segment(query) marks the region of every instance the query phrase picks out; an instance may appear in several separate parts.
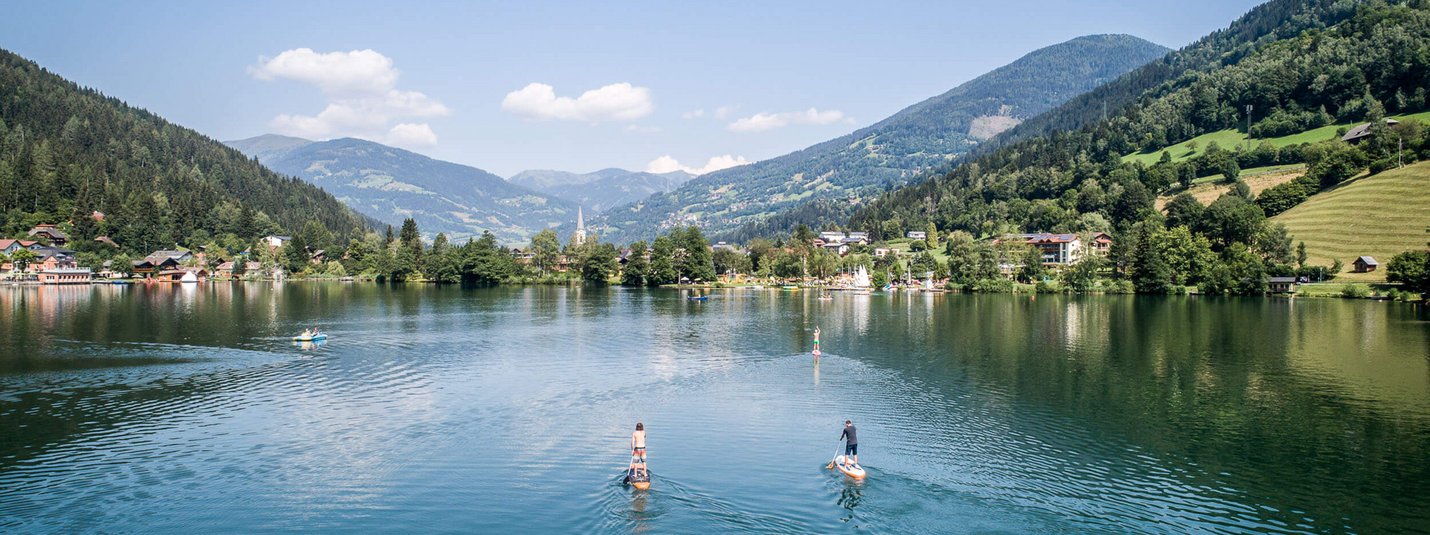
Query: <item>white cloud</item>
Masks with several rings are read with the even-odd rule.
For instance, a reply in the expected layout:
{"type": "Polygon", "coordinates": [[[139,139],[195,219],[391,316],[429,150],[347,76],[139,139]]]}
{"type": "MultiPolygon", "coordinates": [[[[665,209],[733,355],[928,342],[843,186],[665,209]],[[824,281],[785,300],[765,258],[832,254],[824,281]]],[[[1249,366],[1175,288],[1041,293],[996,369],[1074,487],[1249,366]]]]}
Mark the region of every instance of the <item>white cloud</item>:
{"type": "Polygon", "coordinates": [[[394,126],[388,132],[385,142],[391,145],[406,148],[419,148],[435,146],[438,138],[428,124],[401,123],[394,126]]]}
{"type": "Polygon", "coordinates": [[[852,122],[844,113],[838,110],[827,110],[821,111],[813,108],[803,111],[771,113],[758,113],[752,116],[741,118],[727,125],[727,129],[737,132],[755,132],[766,131],[796,124],[801,125],[827,125],[843,121],[852,122]]]}
{"type": "Polygon", "coordinates": [[[691,174],[699,175],[750,163],[744,156],[734,156],[727,154],[709,158],[705,166],[698,168],[686,167],[670,155],[663,155],[648,163],[646,172],[659,174],[677,171],[684,171],[691,174]]]}
{"type": "Polygon", "coordinates": [[[328,103],[318,115],[280,114],[269,123],[280,133],[312,138],[326,138],[344,136],[362,137],[412,147],[433,146],[436,142],[436,135],[427,123],[399,122],[405,119],[438,117],[451,114],[451,110],[440,102],[420,92],[396,89],[399,74],[390,58],[370,49],[339,52],[318,53],[306,47],[285,51],[272,58],[260,57],[258,66],[249,67],[249,73],[260,81],[291,80],[316,87],[328,97],[328,103]]]}
{"type": "Polygon", "coordinates": [[[704,109],[698,109],[682,113],[682,119],[694,119],[703,118],[706,113],[704,109]]]}
{"type": "Polygon", "coordinates": [[[662,128],[652,125],[628,125],[623,129],[628,132],[643,133],[657,133],[662,131],[662,128]]]}
{"type": "Polygon", "coordinates": [[[622,82],[608,85],[582,93],[579,97],[558,97],[553,87],[546,84],[533,82],[522,88],[507,94],[501,104],[502,110],[521,116],[532,118],[594,122],[611,121],[630,121],[646,117],[653,112],[654,106],[649,89],[622,82]]]}
{"type": "Polygon", "coordinates": [[[730,105],[722,106],[715,109],[712,116],[717,120],[724,120],[740,109],[738,106],[730,105]]]}

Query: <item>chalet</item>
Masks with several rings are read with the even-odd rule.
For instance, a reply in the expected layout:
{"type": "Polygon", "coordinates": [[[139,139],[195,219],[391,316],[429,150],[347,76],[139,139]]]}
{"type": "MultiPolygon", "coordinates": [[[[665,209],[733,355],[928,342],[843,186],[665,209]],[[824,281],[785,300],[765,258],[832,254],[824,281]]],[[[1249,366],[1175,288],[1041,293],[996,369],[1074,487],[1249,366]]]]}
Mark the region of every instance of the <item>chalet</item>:
{"type": "MultiPolygon", "coordinates": [[[[1371,127],[1373,123],[1366,123],[1354,127],[1349,130],[1342,136],[1341,140],[1350,143],[1358,143],[1363,140],[1373,136],[1374,132],[1371,127]]],[[[1387,118],[1384,123],[1389,127],[1398,125],[1399,121],[1387,118]]]]}
{"type": "Polygon", "coordinates": [[[1104,232],[1096,232],[1091,238],[1088,249],[1089,253],[1101,256],[1107,256],[1110,252],[1110,247],[1112,243],[1112,239],[1110,235],[1104,232]]]}
{"type": "Polygon", "coordinates": [[[874,257],[884,257],[889,255],[893,253],[890,248],[874,248],[874,257]]]}
{"type": "Polygon", "coordinates": [[[43,271],[37,274],[38,281],[42,284],[87,284],[91,282],[92,276],[91,270],[87,268],[62,268],[43,271]]]}
{"type": "Polygon", "coordinates": [[[0,239],[0,253],[6,254],[10,254],[20,249],[28,249],[33,250],[43,248],[43,245],[36,241],[13,239],[0,239]]]}
{"type": "Polygon", "coordinates": [[[28,235],[32,237],[43,238],[49,241],[50,244],[56,247],[62,247],[69,242],[69,236],[65,233],[61,231],[53,224],[40,224],[28,231],[28,235]]]}
{"type": "Polygon", "coordinates": [[[1033,234],[1022,234],[1007,236],[1001,241],[1020,241],[1040,249],[1043,264],[1050,267],[1065,266],[1073,264],[1081,260],[1085,251],[1082,241],[1076,234],[1064,234],[1037,233],[1033,234]]]}
{"type": "MultiPolygon", "coordinates": [[[[227,261],[218,265],[214,274],[218,277],[231,278],[235,276],[234,269],[236,266],[235,261],[227,261]]],[[[258,274],[262,266],[260,262],[254,261],[247,261],[243,263],[244,273],[251,273],[258,274]]]]}
{"type": "Polygon", "coordinates": [[[529,265],[533,263],[535,254],[531,252],[520,248],[512,248],[510,252],[513,258],[519,263],[523,265],[529,265]]]}
{"type": "Polygon", "coordinates": [[[1297,289],[1297,277],[1279,276],[1277,277],[1270,277],[1268,281],[1268,293],[1277,294],[1286,294],[1295,293],[1297,289]]]}
{"type": "Polygon", "coordinates": [[[726,250],[733,251],[738,251],[738,247],[723,241],[721,241],[711,246],[712,251],[726,250]]]}
{"type": "Polygon", "coordinates": [[[862,245],[868,245],[870,242],[867,232],[850,232],[845,239],[845,243],[856,243],[862,245]]]}
{"type": "Polygon", "coordinates": [[[310,262],[314,264],[321,264],[327,262],[326,250],[322,249],[318,249],[310,252],[310,262]]]}
{"type": "Polygon", "coordinates": [[[827,231],[825,232],[821,232],[819,237],[827,243],[832,242],[843,242],[847,236],[845,233],[836,231],[827,231]]]}
{"type": "Polygon", "coordinates": [[[100,236],[93,239],[95,243],[113,248],[118,248],[118,244],[111,239],[110,237],[106,236],[100,236]]]}
{"type": "Polygon", "coordinates": [[[184,263],[194,258],[189,251],[161,250],[153,253],[140,260],[133,262],[133,272],[137,275],[153,275],[169,270],[176,270],[184,263]]]}
{"type": "Polygon", "coordinates": [[[927,233],[924,231],[909,231],[905,234],[907,238],[917,240],[922,240],[927,239],[927,233]]]}
{"type": "Polygon", "coordinates": [[[1378,267],[1378,262],[1372,256],[1360,256],[1353,261],[1353,273],[1367,273],[1376,271],[1378,267]]]}
{"type": "Polygon", "coordinates": [[[33,250],[38,257],[29,264],[29,271],[34,272],[71,269],[77,269],[75,257],[75,251],[56,247],[41,247],[33,250]]]}

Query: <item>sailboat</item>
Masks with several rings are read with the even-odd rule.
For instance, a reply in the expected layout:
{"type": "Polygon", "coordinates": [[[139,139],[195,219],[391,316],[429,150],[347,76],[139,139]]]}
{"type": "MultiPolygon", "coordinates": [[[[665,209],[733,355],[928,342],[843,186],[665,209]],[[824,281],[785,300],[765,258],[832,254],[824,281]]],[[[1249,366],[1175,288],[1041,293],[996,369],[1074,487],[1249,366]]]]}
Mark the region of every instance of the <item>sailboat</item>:
{"type": "Polygon", "coordinates": [[[871,284],[869,275],[865,266],[860,265],[854,276],[854,285],[856,293],[866,294],[871,292],[871,284]]]}

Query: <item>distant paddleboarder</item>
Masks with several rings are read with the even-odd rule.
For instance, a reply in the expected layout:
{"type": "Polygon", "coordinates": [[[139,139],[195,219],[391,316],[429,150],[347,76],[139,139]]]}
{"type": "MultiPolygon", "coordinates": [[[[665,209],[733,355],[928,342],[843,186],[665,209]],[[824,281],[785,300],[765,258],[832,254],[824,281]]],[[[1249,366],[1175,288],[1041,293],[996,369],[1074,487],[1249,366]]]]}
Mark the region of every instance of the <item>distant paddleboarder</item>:
{"type": "Polygon", "coordinates": [[[817,325],[813,333],[814,337],[813,346],[814,346],[812,354],[817,357],[821,355],[820,346],[820,330],[817,325]]]}

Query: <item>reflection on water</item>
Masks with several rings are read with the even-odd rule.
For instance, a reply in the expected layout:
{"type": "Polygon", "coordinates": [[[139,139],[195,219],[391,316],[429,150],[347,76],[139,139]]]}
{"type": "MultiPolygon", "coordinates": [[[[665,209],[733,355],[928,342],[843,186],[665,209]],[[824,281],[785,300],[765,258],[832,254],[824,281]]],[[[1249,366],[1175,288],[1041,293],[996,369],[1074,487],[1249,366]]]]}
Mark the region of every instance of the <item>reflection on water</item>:
{"type": "Polygon", "coordinates": [[[645,532],[1043,532],[1134,531],[1369,532],[1414,531],[1430,524],[1430,325],[1423,310],[1404,305],[1334,300],[844,294],[822,302],[809,292],[718,290],[701,303],[673,291],[538,287],[479,289],[305,283],[0,288],[0,531],[367,531],[402,526],[422,531],[645,532]],[[633,422],[647,424],[652,464],[661,474],[649,492],[634,492],[610,477],[624,469],[633,422]],[[870,480],[858,483],[825,468],[844,419],[856,420],[870,480]],[[332,335],[326,343],[291,343],[292,334],[317,324],[332,335]],[[809,356],[815,325],[821,328],[822,359],[809,356]]]}

